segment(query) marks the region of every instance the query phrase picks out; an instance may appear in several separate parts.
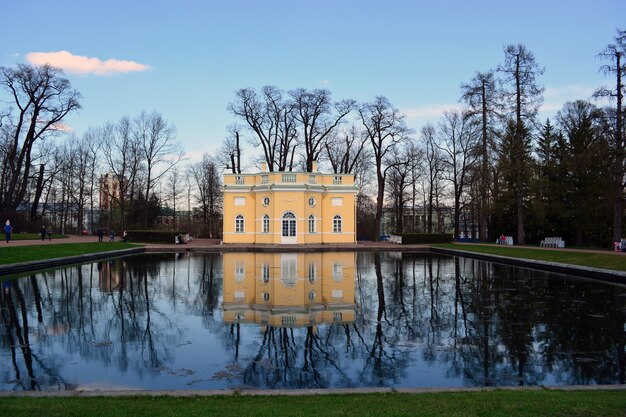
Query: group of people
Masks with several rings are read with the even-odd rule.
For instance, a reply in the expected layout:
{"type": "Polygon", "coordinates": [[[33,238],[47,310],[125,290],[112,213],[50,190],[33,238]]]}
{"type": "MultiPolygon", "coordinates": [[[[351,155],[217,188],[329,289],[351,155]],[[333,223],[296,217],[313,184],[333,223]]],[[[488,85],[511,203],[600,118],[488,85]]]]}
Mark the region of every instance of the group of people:
{"type": "MultiPolygon", "coordinates": [[[[105,231],[101,228],[97,229],[98,242],[103,242],[103,238],[105,234],[105,231]]],[[[115,242],[115,233],[113,229],[112,228],[109,232],[109,242],[115,242]]],[[[125,229],[122,235],[123,241],[126,243],[128,234],[127,233],[125,229]]]]}
{"type": "Polygon", "coordinates": [[[52,234],[52,230],[46,226],[42,226],[42,227],[40,230],[41,240],[44,241],[46,236],[48,237],[49,241],[51,241],[52,234]]]}
{"type": "MultiPolygon", "coordinates": [[[[4,227],[4,231],[6,240],[6,243],[9,243],[12,237],[13,228],[9,220],[7,220],[4,227]]],[[[41,240],[44,241],[47,236],[50,241],[52,237],[52,229],[44,225],[40,230],[41,240]]],[[[103,238],[105,234],[104,230],[101,228],[97,229],[98,242],[103,242],[103,238]]],[[[115,233],[112,228],[109,233],[109,242],[115,242],[115,233]]],[[[122,236],[124,242],[126,242],[128,235],[125,229],[122,236]]]]}

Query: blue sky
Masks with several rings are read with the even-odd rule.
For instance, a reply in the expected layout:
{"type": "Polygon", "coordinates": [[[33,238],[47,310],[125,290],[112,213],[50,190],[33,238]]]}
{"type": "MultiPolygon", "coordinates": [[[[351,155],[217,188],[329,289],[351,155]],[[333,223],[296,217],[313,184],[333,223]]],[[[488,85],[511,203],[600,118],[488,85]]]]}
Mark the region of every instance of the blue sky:
{"type": "Polygon", "coordinates": [[[428,121],[437,121],[442,110],[458,105],[459,85],[470,80],[476,71],[486,71],[503,61],[503,44],[522,43],[533,52],[546,73],[539,80],[546,88],[543,116],[551,115],[566,101],[589,97],[594,88],[612,83],[597,71],[601,62],[594,56],[614,38],[616,27],[626,28],[626,4],[623,0],[510,2],[493,0],[477,1],[242,1],[82,1],[0,0],[0,67],[55,57],[68,66],[65,75],[83,95],[83,108],[65,121],[80,136],[86,128],[156,109],[177,126],[178,137],[194,160],[204,152],[214,152],[226,134],[226,127],[236,120],[225,110],[238,88],[275,85],[286,90],[298,87],[330,89],[334,99],[351,98],[366,102],[382,94],[408,115],[408,124],[416,130],[428,121]]]}

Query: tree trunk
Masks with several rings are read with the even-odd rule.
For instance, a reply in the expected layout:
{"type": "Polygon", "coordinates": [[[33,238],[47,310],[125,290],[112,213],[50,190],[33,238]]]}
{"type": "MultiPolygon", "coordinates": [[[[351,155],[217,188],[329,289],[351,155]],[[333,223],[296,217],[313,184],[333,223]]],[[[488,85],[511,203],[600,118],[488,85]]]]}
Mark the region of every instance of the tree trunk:
{"type": "Polygon", "coordinates": [[[482,82],[482,147],[481,151],[482,155],[482,164],[480,186],[479,233],[479,240],[484,242],[487,238],[487,221],[488,179],[488,158],[487,135],[487,111],[486,96],[485,79],[482,82]]]}
{"type": "Polygon", "coordinates": [[[616,145],[616,152],[614,172],[614,191],[615,195],[614,210],[614,241],[618,242],[622,237],[623,195],[624,185],[623,181],[624,165],[624,151],[622,119],[622,95],[621,52],[616,52],[617,95],[616,122],[616,133],[615,137],[616,145]]]}
{"type": "Polygon", "coordinates": [[[44,184],[43,178],[44,178],[45,169],[43,164],[41,164],[38,175],[35,189],[35,193],[31,207],[30,218],[30,222],[34,224],[37,220],[38,216],[37,214],[39,203],[41,197],[43,192],[44,184]]]}
{"type": "Polygon", "coordinates": [[[384,194],[385,178],[381,171],[380,166],[377,170],[378,191],[377,198],[377,203],[375,220],[373,241],[378,241],[381,233],[381,225],[383,213],[383,204],[384,194]]]}

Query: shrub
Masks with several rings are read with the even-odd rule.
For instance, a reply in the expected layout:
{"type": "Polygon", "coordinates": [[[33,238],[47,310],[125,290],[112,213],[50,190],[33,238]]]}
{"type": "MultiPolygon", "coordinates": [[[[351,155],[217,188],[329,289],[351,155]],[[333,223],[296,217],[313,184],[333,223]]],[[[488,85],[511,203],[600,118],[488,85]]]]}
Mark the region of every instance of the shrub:
{"type": "Polygon", "coordinates": [[[402,244],[415,244],[438,243],[447,243],[451,242],[453,238],[452,234],[432,233],[404,233],[395,235],[402,236],[402,244]]]}
{"type": "Polygon", "coordinates": [[[184,235],[188,232],[184,231],[171,231],[149,230],[127,230],[128,237],[127,238],[128,241],[141,242],[169,243],[173,244],[175,241],[175,236],[180,234],[184,235]]]}

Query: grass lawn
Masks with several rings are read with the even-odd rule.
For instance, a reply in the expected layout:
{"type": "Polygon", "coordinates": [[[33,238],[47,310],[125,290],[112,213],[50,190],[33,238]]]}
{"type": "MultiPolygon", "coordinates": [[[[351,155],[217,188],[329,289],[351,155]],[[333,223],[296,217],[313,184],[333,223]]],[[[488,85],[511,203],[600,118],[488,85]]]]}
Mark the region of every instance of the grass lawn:
{"type": "Polygon", "coordinates": [[[114,416],[155,417],[166,416],[170,417],[219,416],[223,417],[264,416],[272,417],[293,416],[331,417],[338,416],[494,416],[626,416],[626,393],[622,391],[497,391],[454,393],[405,394],[370,394],[303,396],[239,396],[187,397],[148,397],[142,396],[122,397],[66,398],[0,398],[0,416],[22,417],[39,416],[78,416],[103,417],[114,416]]]}
{"type": "Polygon", "coordinates": [[[432,246],[437,247],[467,251],[504,256],[553,262],[607,269],[626,271],[626,256],[609,253],[604,254],[600,253],[566,252],[566,251],[537,249],[524,247],[474,244],[437,244],[432,246]]]}
{"type": "MultiPolygon", "coordinates": [[[[11,237],[12,240],[39,240],[41,239],[41,235],[37,233],[13,233],[11,237]]],[[[67,238],[68,236],[60,234],[52,234],[52,238],[55,239],[63,238],[67,238]]],[[[5,237],[4,233],[3,235],[2,233],[2,239],[6,238],[5,237]]],[[[46,240],[48,240],[48,236],[46,234],[46,240]]]]}
{"type": "Polygon", "coordinates": [[[4,242],[0,242],[0,265],[9,264],[71,256],[133,248],[138,246],[133,244],[120,242],[110,243],[100,243],[96,242],[90,243],[68,243],[48,245],[18,246],[12,247],[4,242]]]}

